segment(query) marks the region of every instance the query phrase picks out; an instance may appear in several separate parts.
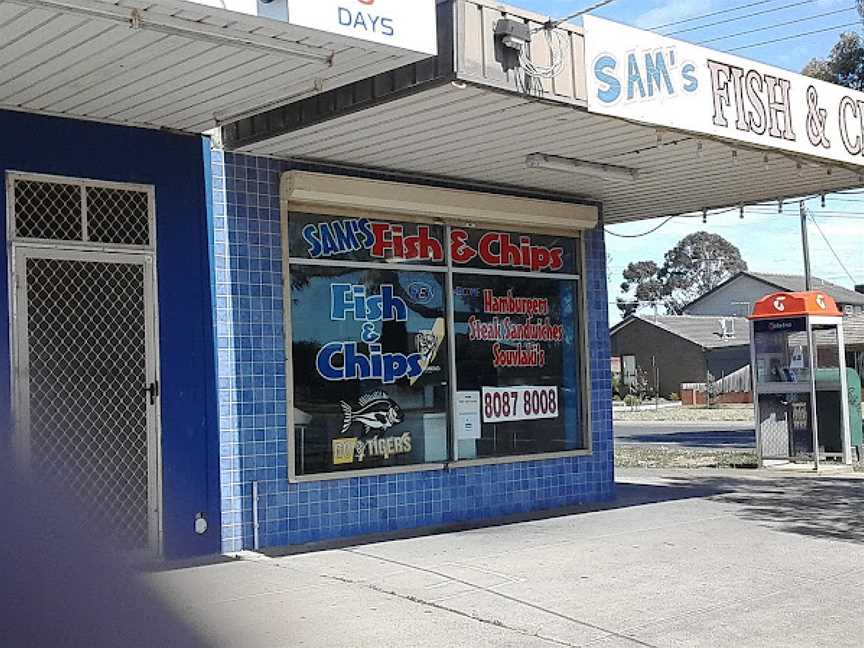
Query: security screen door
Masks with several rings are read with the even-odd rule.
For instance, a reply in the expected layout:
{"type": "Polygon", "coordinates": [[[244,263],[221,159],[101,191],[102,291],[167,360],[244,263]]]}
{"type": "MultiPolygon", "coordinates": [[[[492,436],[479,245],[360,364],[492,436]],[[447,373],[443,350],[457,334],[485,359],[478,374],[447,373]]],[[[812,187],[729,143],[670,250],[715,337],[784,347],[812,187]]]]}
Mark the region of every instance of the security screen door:
{"type": "Polygon", "coordinates": [[[35,475],[46,475],[81,504],[82,522],[122,550],[158,550],[159,527],[158,406],[153,262],[150,253],[138,253],[133,247],[150,248],[152,201],[146,192],[112,188],[112,201],[98,201],[105,187],[22,180],[14,183],[15,199],[14,244],[16,383],[16,418],[23,459],[35,475]],[[108,240],[93,248],[94,233],[107,233],[108,240]],[[64,244],[44,244],[60,236],[64,244]]]}

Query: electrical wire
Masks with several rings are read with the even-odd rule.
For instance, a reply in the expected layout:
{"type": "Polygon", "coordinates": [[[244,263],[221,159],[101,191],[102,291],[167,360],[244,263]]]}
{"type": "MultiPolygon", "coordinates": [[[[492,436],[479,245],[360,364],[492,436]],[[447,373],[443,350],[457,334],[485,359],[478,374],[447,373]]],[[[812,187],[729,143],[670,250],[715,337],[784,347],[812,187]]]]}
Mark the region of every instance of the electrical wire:
{"type": "Polygon", "coordinates": [[[857,6],[852,6],[846,8],[791,20],[740,32],[723,35],[698,42],[697,44],[702,45],[722,40],[729,39],[760,32],[767,31],[783,27],[810,21],[850,11],[857,11],[857,6]]]}
{"type": "Polygon", "coordinates": [[[551,61],[548,65],[538,64],[531,59],[528,47],[524,47],[520,50],[519,57],[520,65],[525,75],[537,79],[554,79],[564,71],[566,62],[565,55],[567,45],[565,33],[557,28],[563,23],[574,18],[584,15],[614,2],[616,0],[601,0],[581,10],[559,19],[550,19],[540,27],[533,29],[532,33],[543,32],[550,52],[551,61]]]}
{"type": "Polygon", "coordinates": [[[799,1],[781,6],[754,12],[743,16],[733,17],[714,22],[701,24],[696,26],[665,33],[664,35],[667,36],[689,32],[727,24],[731,22],[735,22],[743,20],[749,20],[756,16],[764,15],[780,11],[784,11],[792,8],[812,3],[815,0],[799,0],[799,1]]]}
{"type": "Polygon", "coordinates": [[[610,231],[608,228],[604,228],[605,233],[620,238],[638,238],[646,236],[657,231],[678,216],[674,215],[666,218],[665,220],[655,227],[643,233],[630,235],[626,234],[622,234],[610,231]]]}
{"type": "Polygon", "coordinates": [[[763,41],[729,49],[728,52],[734,52],[776,43],[805,37],[826,32],[838,30],[858,26],[859,22],[854,22],[841,25],[837,25],[822,29],[791,35],[784,37],[763,41]]]}
{"type": "Polygon", "coordinates": [[[852,282],[854,286],[856,280],[849,271],[834,249],[827,237],[822,230],[820,226],[813,216],[808,212],[809,219],[816,227],[819,233],[831,252],[835,259],[848,277],[852,282]]]}
{"type": "Polygon", "coordinates": [[[531,60],[528,47],[522,47],[519,53],[520,66],[526,76],[542,79],[553,79],[563,72],[565,65],[566,37],[564,31],[554,28],[540,28],[544,33],[550,53],[551,60],[549,65],[537,64],[531,60]]]}
{"type": "Polygon", "coordinates": [[[554,20],[550,20],[545,23],[544,28],[549,29],[557,28],[561,24],[573,19],[584,15],[610,4],[616,0],[600,0],[592,5],[579,11],[559,19],[554,20]]]}
{"type": "Polygon", "coordinates": [[[740,10],[763,5],[778,1],[779,0],[760,0],[742,5],[692,17],[648,28],[651,32],[682,24],[693,22],[720,15],[736,12],[740,10]]]}

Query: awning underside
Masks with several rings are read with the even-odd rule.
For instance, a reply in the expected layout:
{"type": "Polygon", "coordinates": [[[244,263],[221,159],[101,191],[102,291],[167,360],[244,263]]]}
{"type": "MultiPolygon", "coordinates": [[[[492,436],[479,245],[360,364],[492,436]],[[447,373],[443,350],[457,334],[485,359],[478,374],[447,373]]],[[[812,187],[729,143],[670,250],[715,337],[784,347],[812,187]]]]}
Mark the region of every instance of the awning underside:
{"type": "Polygon", "coordinates": [[[96,0],[1,0],[0,9],[0,108],[37,112],[126,124],[200,132],[226,121],[329,88],[342,85],[424,58],[417,54],[286,24],[278,21],[213,8],[181,0],[103,2],[96,0]]]}
{"type": "Polygon", "coordinates": [[[605,222],[619,222],[765,202],[862,186],[864,168],[852,169],[817,161],[797,159],[778,151],[739,147],[682,133],[666,132],[573,108],[470,86],[460,88],[448,83],[435,88],[345,115],[240,148],[244,151],[281,157],[360,166],[580,196],[603,202],[605,222]],[[526,168],[525,157],[534,152],[638,169],[638,180],[602,179],[567,172],[526,168]]]}

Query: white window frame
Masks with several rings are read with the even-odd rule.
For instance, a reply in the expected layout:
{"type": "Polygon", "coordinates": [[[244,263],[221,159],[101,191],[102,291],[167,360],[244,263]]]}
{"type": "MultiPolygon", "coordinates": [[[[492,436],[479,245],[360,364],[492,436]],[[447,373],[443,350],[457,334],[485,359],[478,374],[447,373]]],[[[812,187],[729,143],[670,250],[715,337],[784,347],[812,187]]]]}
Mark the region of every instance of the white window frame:
{"type": "MultiPolygon", "coordinates": [[[[451,458],[442,462],[352,470],[306,475],[296,474],[296,436],[294,414],[293,336],[291,274],[291,266],[343,266],[347,269],[382,269],[382,263],[298,258],[291,256],[289,246],[289,223],[291,216],[286,202],[282,201],[281,217],[284,319],[285,343],[286,409],[288,447],[288,478],[290,483],[314,482],[368,476],[426,471],[494,464],[503,464],[593,455],[593,436],[591,406],[591,380],[587,312],[587,295],[583,278],[586,270],[585,239],[580,231],[559,234],[577,241],[579,256],[579,274],[558,274],[456,267],[452,263],[449,244],[445,245],[445,265],[407,265],[399,267],[399,271],[432,272],[445,275],[449,296],[445,303],[449,358],[449,387],[447,445],[451,458]],[[493,276],[509,276],[550,280],[573,281],[577,283],[579,310],[577,320],[582,356],[579,363],[583,448],[556,452],[522,454],[459,460],[455,433],[455,406],[457,389],[454,318],[452,295],[454,274],[467,274],[493,276]]],[[[374,220],[389,222],[413,222],[444,226],[445,243],[450,241],[451,225],[417,217],[387,218],[376,215],[374,220]]],[[[497,230],[530,234],[535,233],[529,228],[516,230],[512,224],[483,224],[477,227],[483,230],[497,230]]],[[[311,211],[297,212],[325,217],[332,216],[311,211]]],[[[537,235],[549,235],[549,230],[540,230],[537,235]]]]}

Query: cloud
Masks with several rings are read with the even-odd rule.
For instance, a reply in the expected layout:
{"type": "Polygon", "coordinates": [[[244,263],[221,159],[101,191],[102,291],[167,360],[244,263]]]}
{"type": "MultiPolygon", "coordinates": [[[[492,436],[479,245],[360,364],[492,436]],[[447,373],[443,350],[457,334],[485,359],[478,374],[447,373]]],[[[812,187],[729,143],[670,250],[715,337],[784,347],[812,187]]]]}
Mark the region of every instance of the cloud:
{"type": "Polygon", "coordinates": [[[689,18],[701,16],[714,9],[714,0],[679,0],[668,4],[663,3],[637,16],[634,21],[635,25],[641,28],[650,29],[689,18]]]}

